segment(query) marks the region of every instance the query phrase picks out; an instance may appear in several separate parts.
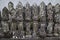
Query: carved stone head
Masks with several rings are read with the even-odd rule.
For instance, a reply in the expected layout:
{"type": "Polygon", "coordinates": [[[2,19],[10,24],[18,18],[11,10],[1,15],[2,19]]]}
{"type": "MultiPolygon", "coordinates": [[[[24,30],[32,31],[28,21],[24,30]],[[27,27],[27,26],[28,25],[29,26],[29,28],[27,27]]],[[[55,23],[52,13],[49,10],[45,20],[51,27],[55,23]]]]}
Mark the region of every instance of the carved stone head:
{"type": "Polygon", "coordinates": [[[52,4],[50,2],[47,7],[47,10],[51,10],[52,8],[52,4]]]}
{"type": "Polygon", "coordinates": [[[20,9],[24,7],[23,6],[21,2],[19,2],[16,7],[16,9],[20,9]]]}
{"type": "Polygon", "coordinates": [[[8,6],[9,11],[11,11],[13,8],[14,5],[11,1],[10,3],[9,1],[8,6]]]}
{"type": "Polygon", "coordinates": [[[30,5],[27,1],[25,8],[28,9],[30,8],[30,5]]]}
{"type": "Polygon", "coordinates": [[[8,20],[8,16],[9,18],[8,14],[8,10],[5,6],[2,10],[2,17],[4,20],[8,20]]]}
{"type": "Polygon", "coordinates": [[[41,10],[45,10],[45,3],[43,2],[41,2],[40,7],[41,10]]]}
{"type": "Polygon", "coordinates": [[[60,10],[60,5],[57,3],[55,6],[55,12],[59,12],[60,10]]]}

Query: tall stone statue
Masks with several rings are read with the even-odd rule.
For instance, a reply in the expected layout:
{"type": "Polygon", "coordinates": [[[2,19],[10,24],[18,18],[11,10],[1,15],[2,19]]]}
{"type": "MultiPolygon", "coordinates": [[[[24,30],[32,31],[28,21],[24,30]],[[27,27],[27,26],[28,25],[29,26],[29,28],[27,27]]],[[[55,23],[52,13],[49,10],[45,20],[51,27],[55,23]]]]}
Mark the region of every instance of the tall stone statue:
{"type": "Polygon", "coordinates": [[[26,32],[26,37],[31,37],[31,22],[25,22],[26,32]]]}
{"type": "Polygon", "coordinates": [[[9,2],[8,5],[8,9],[10,13],[9,16],[9,22],[11,26],[10,29],[11,31],[15,31],[16,29],[16,19],[15,21],[16,15],[16,11],[13,6],[14,6],[12,2],[9,2]]]}
{"type": "Polygon", "coordinates": [[[53,33],[53,24],[54,26],[53,17],[53,7],[51,3],[50,2],[47,6],[47,18],[48,22],[47,29],[47,34],[48,32],[47,36],[53,36],[52,31],[53,33]]]}
{"type": "Polygon", "coordinates": [[[49,21],[53,22],[53,7],[51,3],[50,2],[47,6],[47,17],[48,15],[47,19],[49,22],[51,22],[49,21]]]}
{"type": "Polygon", "coordinates": [[[9,18],[9,13],[7,8],[5,6],[2,11],[2,27],[4,32],[8,32],[9,30],[9,26],[8,22],[9,18]]]}
{"type": "Polygon", "coordinates": [[[25,8],[25,20],[29,20],[30,22],[31,18],[31,8],[29,3],[27,1],[25,8]]]}
{"type": "Polygon", "coordinates": [[[38,29],[39,25],[38,21],[33,21],[33,37],[37,37],[38,29]]]}
{"type": "Polygon", "coordinates": [[[60,5],[57,3],[55,6],[55,15],[54,18],[55,16],[55,21],[56,23],[60,23],[60,5]]]}
{"type": "Polygon", "coordinates": [[[20,2],[19,2],[16,7],[16,19],[19,21],[23,21],[24,20],[23,17],[23,12],[24,12],[22,3],[20,2]]]}
{"type": "Polygon", "coordinates": [[[46,32],[45,29],[47,25],[46,24],[46,9],[45,11],[46,7],[46,6],[44,2],[41,2],[40,7],[40,11],[39,15],[40,21],[40,36],[45,37],[46,36],[46,32]]]}
{"type": "Polygon", "coordinates": [[[44,2],[41,2],[40,7],[40,13],[39,14],[40,22],[46,22],[46,9],[45,11],[46,7],[46,6],[44,2]]]}
{"type": "Polygon", "coordinates": [[[39,16],[38,18],[39,15],[38,14],[38,9],[37,4],[33,4],[32,9],[32,19],[34,20],[38,20],[39,16]]]}

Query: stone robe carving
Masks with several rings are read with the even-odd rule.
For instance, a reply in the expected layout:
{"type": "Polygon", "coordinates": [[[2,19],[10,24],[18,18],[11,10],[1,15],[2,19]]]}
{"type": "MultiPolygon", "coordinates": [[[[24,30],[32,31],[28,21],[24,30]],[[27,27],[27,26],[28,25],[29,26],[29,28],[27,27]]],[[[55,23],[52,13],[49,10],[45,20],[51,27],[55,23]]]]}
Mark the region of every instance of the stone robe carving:
{"type": "Polygon", "coordinates": [[[39,26],[38,21],[33,21],[33,37],[37,37],[38,29],[39,26]]]}
{"type": "Polygon", "coordinates": [[[39,35],[42,37],[46,37],[46,29],[45,29],[47,25],[45,24],[47,23],[40,23],[39,35]]]}
{"type": "Polygon", "coordinates": [[[38,8],[37,4],[33,4],[32,9],[32,19],[34,20],[38,20],[39,16],[38,18],[38,8]]]}
{"type": "Polygon", "coordinates": [[[27,1],[25,8],[25,20],[31,20],[31,8],[29,3],[27,1]]]}
{"type": "Polygon", "coordinates": [[[31,22],[25,22],[26,32],[26,37],[31,37],[31,22]]]}
{"type": "Polygon", "coordinates": [[[60,36],[60,24],[56,23],[54,27],[54,36],[60,36]]]}
{"type": "Polygon", "coordinates": [[[24,20],[23,17],[23,12],[24,12],[22,3],[20,2],[19,2],[16,7],[16,20],[19,21],[23,21],[24,20]]]}
{"type": "Polygon", "coordinates": [[[53,28],[54,22],[49,22],[47,26],[47,36],[54,36],[52,35],[53,31],[53,28]]]}
{"type": "Polygon", "coordinates": [[[16,17],[18,30],[20,34],[19,33],[20,36],[18,37],[23,36],[24,36],[24,32],[23,21],[24,20],[23,17],[23,12],[24,12],[22,3],[20,2],[19,2],[16,7],[16,17]]]}
{"type": "Polygon", "coordinates": [[[60,23],[60,5],[58,4],[56,4],[55,7],[55,22],[60,23]]]}
{"type": "Polygon", "coordinates": [[[47,19],[48,21],[52,21],[53,23],[53,11],[52,4],[50,2],[47,6],[47,17],[48,15],[47,19]]]}
{"type": "Polygon", "coordinates": [[[46,7],[44,2],[41,2],[40,6],[40,10],[39,17],[41,22],[46,22],[46,10],[45,9],[46,7]]]}
{"type": "Polygon", "coordinates": [[[9,22],[11,27],[10,28],[11,31],[15,31],[16,29],[16,19],[15,21],[16,15],[16,11],[13,6],[14,6],[12,2],[9,2],[8,5],[9,13],[10,11],[9,18],[9,22]]]}
{"type": "Polygon", "coordinates": [[[8,10],[5,6],[2,11],[2,20],[1,24],[2,22],[2,27],[4,32],[8,32],[9,30],[9,26],[8,21],[9,17],[8,13],[9,15],[8,10]]]}

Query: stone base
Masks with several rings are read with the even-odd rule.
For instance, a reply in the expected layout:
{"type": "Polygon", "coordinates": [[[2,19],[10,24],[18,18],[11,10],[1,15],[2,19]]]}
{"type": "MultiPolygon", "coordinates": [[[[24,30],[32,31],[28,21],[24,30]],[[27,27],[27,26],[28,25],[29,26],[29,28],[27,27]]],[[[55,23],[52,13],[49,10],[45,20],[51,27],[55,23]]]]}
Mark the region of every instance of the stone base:
{"type": "Polygon", "coordinates": [[[60,40],[60,37],[47,37],[45,38],[29,38],[23,39],[19,39],[7,38],[0,38],[0,40],[60,40]]]}

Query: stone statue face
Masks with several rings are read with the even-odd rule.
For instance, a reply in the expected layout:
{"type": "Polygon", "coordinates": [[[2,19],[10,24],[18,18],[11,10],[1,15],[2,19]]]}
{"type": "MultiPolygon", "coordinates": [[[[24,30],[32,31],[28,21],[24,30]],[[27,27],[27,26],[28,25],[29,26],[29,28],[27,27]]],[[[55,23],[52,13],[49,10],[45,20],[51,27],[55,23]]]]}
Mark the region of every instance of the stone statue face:
{"type": "Polygon", "coordinates": [[[47,10],[52,10],[52,4],[50,2],[47,7],[47,10]]]}
{"type": "Polygon", "coordinates": [[[24,7],[23,6],[21,2],[19,2],[16,7],[16,9],[20,9],[24,7]]]}
{"type": "Polygon", "coordinates": [[[2,11],[2,17],[4,20],[8,20],[9,16],[8,14],[8,10],[5,6],[2,11]]]}
{"type": "Polygon", "coordinates": [[[55,7],[55,12],[59,12],[60,10],[60,5],[58,4],[56,4],[55,7]]]}
{"type": "Polygon", "coordinates": [[[45,3],[43,2],[42,1],[40,5],[40,9],[46,10],[45,9],[45,3]]]}
{"type": "Polygon", "coordinates": [[[12,4],[14,3],[10,2],[9,1],[8,6],[9,11],[11,11],[12,10],[14,5],[12,4]]]}
{"type": "Polygon", "coordinates": [[[25,7],[28,9],[29,7],[30,9],[30,4],[27,2],[25,7]]]}

